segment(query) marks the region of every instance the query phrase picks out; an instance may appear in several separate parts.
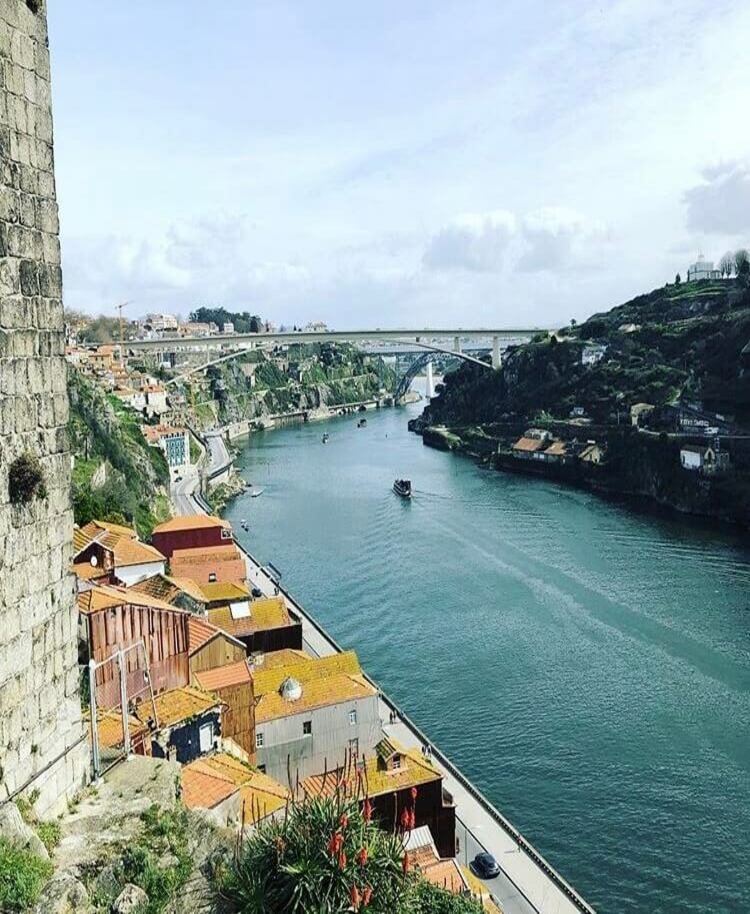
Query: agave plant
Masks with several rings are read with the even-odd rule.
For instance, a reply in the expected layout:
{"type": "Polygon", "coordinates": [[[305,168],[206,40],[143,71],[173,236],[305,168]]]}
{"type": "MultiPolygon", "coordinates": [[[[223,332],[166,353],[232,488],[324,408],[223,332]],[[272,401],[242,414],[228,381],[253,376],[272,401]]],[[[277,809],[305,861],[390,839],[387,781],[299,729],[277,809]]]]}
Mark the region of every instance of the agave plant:
{"type": "Polygon", "coordinates": [[[404,914],[412,908],[409,902],[414,879],[404,864],[405,855],[401,837],[383,831],[371,822],[368,803],[362,811],[359,802],[337,792],[334,796],[308,799],[291,804],[283,817],[263,822],[239,847],[234,859],[219,877],[219,894],[237,914],[338,914],[342,912],[361,911],[367,914],[404,914]]]}

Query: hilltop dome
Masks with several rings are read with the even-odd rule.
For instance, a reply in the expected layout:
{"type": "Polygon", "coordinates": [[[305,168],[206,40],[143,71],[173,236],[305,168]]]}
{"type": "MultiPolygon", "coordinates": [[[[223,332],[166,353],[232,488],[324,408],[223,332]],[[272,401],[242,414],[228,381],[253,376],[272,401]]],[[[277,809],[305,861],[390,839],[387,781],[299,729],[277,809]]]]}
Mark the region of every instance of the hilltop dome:
{"type": "Polygon", "coordinates": [[[289,701],[296,701],[302,696],[302,687],[298,680],[292,677],[287,677],[282,683],[279,691],[283,698],[289,701]]]}

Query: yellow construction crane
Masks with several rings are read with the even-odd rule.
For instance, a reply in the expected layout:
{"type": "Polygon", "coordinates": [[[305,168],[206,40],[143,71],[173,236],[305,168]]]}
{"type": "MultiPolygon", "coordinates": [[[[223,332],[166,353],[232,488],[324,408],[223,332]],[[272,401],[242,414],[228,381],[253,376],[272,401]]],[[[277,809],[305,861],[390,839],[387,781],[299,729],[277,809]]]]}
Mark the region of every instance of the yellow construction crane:
{"type": "Polygon", "coordinates": [[[125,364],[124,349],[124,339],[123,320],[122,309],[126,307],[130,302],[126,301],[115,306],[119,313],[119,327],[120,349],[120,362],[123,368],[125,364]]]}

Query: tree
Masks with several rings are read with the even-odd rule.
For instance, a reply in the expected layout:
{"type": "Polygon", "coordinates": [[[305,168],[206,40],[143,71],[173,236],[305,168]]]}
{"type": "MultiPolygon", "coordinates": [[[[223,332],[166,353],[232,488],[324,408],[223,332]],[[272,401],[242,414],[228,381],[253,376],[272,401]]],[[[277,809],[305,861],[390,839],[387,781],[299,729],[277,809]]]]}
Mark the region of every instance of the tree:
{"type": "Polygon", "coordinates": [[[679,273],[677,273],[675,279],[675,285],[679,285],[681,282],[681,277],[679,273]]]}
{"type": "Polygon", "coordinates": [[[726,252],[719,261],[719,270],[722,276],[729,278],[733,274],[735,262],[734,260],[734,256],[732,252],[726,252]]]}
{"type": "Polygon", "coordinates": [[[747,275],[750,271],[750,255],[746,249],[742,248],[735,251],[734,260],[735,272],[738,277],[747,275]]]}

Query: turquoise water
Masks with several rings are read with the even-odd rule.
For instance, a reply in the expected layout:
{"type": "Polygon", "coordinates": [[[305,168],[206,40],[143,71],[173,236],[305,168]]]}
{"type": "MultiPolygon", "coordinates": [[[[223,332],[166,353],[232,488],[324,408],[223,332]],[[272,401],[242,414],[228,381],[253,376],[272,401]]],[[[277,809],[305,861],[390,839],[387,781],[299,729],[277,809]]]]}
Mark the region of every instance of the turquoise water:
{"type": "Polygon", "coordinates": [[[405,427],[411,409],[368,413],[368,428],[357,430],[356,417],[255,435],[243,448],[240,465],[246,478],[266,489],[260,498],[241,497],[227,512],[248,549],[283,572],[283,582],[343,646],[355,648],[370,674],[601,913],[746,912],[750,907],[750,544],[740,536],[634,513],[586,493],[545,482],[487,471],[468,460],[424,447],[405,427]],[[390,492],[395,476],[411,477],[416,493],[410,504],[390,492]],[[241,516],[251,523],[249,534],[238,529],[241,516]],[[326,446],[319,442],[324,429],[332,436],[326,446]]]}

